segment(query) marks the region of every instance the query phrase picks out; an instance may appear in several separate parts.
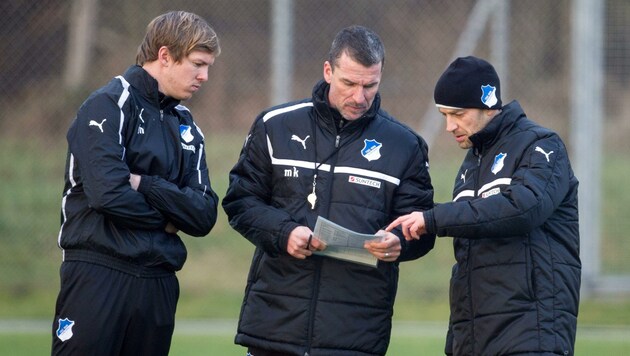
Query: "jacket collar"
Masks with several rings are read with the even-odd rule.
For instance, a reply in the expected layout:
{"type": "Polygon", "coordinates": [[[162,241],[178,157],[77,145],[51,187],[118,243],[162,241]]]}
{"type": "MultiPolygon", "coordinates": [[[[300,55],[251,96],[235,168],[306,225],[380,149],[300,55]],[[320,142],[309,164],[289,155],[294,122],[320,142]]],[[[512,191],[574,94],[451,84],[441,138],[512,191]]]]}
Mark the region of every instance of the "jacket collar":
{"type": "Polygon", "coordinates": [[[484,149],[493,145],[501,137],[515,125],[520,118],[526,116],[518,101],[513,101],[503,107],[501,112],[497,115],[480,131],[470,137],[475,152],[482,153],[484,149]]]}
{"type": "MultiPolygon", "coordinates": [[[[318,115],[319,121],[326,127],[337,133],[340,121],[342,120],[346,121],[336,109],[331,108],[328,99],[328,94],[330,89],[330,85],[322,79],[313,87],[312,97],[313,103],[318,115]]],[[[347,122],[343,126],[343,131],[357,130],[369,124],[376,116],[380,108],[380,94],[377,93],[371,106],[367,112],[359,119],[347,122]]]]}
{"type": "Polygon", "coordinates": [[[139,65],[132,65],[126,71],[123,76],[139,94],[152,102],[162,110],[168,111],[178,105],[180,101],[170,97],[166,96],[158,90],[158,81],[153,77],[139,65]]]}

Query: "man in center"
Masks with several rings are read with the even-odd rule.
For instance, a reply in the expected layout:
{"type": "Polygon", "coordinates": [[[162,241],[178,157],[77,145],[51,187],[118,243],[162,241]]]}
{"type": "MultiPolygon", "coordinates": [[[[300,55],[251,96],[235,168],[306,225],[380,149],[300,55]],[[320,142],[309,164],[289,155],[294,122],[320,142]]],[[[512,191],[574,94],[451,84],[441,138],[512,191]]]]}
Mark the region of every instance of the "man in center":
{"type": "Polygon", "coordinates": [[[249,355],[384,355],[388,348],[400,262],[417,259],[434,247],[435,235],[425,235],[421,240],[407,241],[400,231],[385,232],[381,230],[393,219],[416,210],[426,210],[433,207],[433,190],[428,170],[428,147],[422,138],[381,109],[379,90],[385,55],[383,44],[376,33],[362,26],[351,26],[340,31],[335,38],[323,67],[324,79],[316,84],[310,98],[277,106],[264,111],[256,118],[247,137],[238,161],[230,173],[230,183],[223,205],[232,227],[255,245],[235,342],[246,347],[249,355]],[[379,242],[366,243],[364,247],[379,260],[375,267],[313,254],[326,246],[311,234],[319,215],[358,233],[384,234],[379,242]]]}

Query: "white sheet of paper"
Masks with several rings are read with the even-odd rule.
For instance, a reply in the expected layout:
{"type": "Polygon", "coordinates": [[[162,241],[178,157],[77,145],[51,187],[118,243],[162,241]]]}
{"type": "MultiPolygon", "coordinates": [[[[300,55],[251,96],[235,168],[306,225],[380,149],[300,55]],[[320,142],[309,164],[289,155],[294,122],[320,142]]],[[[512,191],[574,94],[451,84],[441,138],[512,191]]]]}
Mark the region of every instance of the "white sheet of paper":
{"type": "Polygon", "coordinates": [[[324,242],[327,246],[325,250],[313,252],[316,254],[335,258],[376,267],[378,262],[377,258],[371,254],[363,247],[365,242],[369,240],[379,240],[383,237],[379,235],[357,233],[322,217],[319,215],[313,232],[313,236],[324,242]]]}

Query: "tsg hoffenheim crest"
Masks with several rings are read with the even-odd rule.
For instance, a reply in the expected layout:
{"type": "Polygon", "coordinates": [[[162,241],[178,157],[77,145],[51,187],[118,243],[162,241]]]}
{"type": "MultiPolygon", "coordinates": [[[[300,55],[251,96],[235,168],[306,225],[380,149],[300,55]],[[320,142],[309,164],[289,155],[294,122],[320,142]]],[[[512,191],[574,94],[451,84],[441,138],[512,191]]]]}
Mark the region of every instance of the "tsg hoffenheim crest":
{"type": "Polygon", "coordinates": [[[64,319],[59,319],[59,324],[58,328],[56,332],[57,337],[63,342],[69,339],[73,336],[72,327],[74,326],[75,322],[66,318],[64,319]]]}
{"type": "Polygon", "coordinates": [[[493,164],[491,168],[491,172],[496,175],[504,166],[504,160],[507,156],[507,153],[499,153],[499,154],[495,156],[493,164]]]}
{"type": "Polygon", "coordinates": [[[492,86],[488,84],[489,85],[483,85],[481,86],[482,94],[481,99],[482,103],[489,107],[489,108],[496,104],[498,100],[496,96],[496,87],[492,86]]]}
{"type": "Polygon", "coordinates": [[[361,151],[362,156],[366,158],[368,161],[377,160],[381,157],[380,150],[382,146],[383,145],[375,140],[372,140],[364,139],[364,147],[361,151]]]}
{"type": "Polygon", "coordinates": [[[182,138],[186,143],[190,143],[194,138],[191,132],[191,126],[187,125],[180,125],[180,134],[182,138]]]}

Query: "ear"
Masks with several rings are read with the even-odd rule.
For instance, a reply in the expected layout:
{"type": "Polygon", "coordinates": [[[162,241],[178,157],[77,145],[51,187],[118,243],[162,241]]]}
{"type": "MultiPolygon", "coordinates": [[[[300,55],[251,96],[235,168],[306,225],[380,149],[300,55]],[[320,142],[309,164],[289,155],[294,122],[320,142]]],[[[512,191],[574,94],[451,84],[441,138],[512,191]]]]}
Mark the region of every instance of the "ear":
{"type": "Polygon", "coordinates": [[[325,81],[329,84],[331,83],[332,79],[333,69],[331,64],[329,61],[325,61],[323,69],[323,74],[325,81]]]}
{"type": "Polygon", "coordinates": [[[492,118],[497,115],[500,111],[501,110],[495,109],[486,109],[486,116],[487,114],[488,118],[492,118]]]}
{"type": "Polygon", "coordinates": [[[169,50],[166,46],[162,46],[158,51],[158,57],[157,59],[162,66],[167,66],[171,60],[172,58],[169,50]]]}

